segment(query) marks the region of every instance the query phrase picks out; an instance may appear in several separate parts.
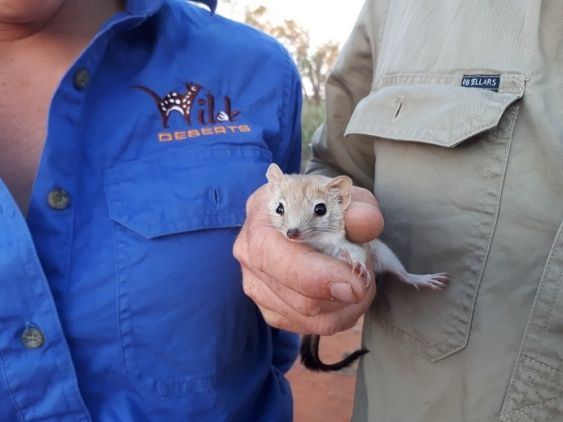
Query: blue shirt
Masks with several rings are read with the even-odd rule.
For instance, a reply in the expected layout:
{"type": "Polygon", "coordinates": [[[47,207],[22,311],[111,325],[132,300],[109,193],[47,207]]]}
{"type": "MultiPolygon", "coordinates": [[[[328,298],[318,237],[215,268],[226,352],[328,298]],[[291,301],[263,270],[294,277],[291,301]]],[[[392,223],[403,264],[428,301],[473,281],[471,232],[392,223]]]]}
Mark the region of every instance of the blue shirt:
{"type": "Polygon", "coordinates": [[[293,63],[279,44],[263,34],[210,13],[207,9],[180,1],[129,0],[128,9],[110,18],[63,78],[54,95],[49,113],[48,132],[26,222],[4,184],[0,183],[0,421],[282,421],[291,419],[291,393],[284,375],[296,357],[297,338],[267,326],[255,305],[242,293],[240,267],[232,255],[232,244],[244,219],[246,198],[264,182],[267,165],[274,160],[287,171],[298,171],[300,158],[300,82],[293,63]]]}

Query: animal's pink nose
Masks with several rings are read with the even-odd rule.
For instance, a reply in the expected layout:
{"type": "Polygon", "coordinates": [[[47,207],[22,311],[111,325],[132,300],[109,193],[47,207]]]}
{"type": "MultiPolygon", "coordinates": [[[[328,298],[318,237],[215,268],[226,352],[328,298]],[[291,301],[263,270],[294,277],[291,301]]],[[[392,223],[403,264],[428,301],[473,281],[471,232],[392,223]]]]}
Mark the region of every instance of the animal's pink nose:
{"type": "Polygon", "coordinates": [[[295,240],[300,238],[300,234],[299,230],[294,228],[295,229],[289,229],[287,232],[287,237],[290,239],[295,240]]]}

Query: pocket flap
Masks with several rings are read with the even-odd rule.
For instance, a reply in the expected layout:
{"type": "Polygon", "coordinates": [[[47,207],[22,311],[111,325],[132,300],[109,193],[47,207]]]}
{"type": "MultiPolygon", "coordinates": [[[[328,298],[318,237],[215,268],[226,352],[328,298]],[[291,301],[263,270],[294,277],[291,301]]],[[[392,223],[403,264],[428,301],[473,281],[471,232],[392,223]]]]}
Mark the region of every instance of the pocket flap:
{"type": "Polygon", "coordinates": [[[386,86],[373,92],[358,104],[346,129],[346,134],[359,134],[404,141],[418,142],[446,147],[453,147],[476,134],[496,127],[506,109],[514,102],[523,96],[524,88],[524,78],[520,76],[508,77],[503,76],[503,86],[500,92],[490,90],[440,84],[410,84],[386,86]]]}
{"type": "Polygon", "coordinates": [[[266,182],[265,173],[271,158],[269,151],[245,146],[241,148],[231,147],[212,147],[197,150],[189,149],[116,166],[106,171],[106,192],[111,219],[147,238],[151,238],[183,232],[205,229],[215,229],[242,225],[245,218],[245,205],[247,199],[253,191],[266,182]]]}

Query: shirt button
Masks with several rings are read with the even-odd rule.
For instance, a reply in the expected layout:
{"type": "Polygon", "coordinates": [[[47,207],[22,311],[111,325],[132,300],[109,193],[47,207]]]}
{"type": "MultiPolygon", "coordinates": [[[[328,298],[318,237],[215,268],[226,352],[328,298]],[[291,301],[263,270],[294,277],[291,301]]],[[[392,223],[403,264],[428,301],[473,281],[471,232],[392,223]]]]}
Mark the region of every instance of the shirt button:
{"type": "Polygon", "coordinates": [[[56,189],[49,192],[48,197],[48,203],[51,208],[58,210],[62,210],[68,207],[70,203],[70,198],[69,194],[65,191],[61,189],[56,189]]]}
{"type": "Polygon", "coordinates": [[[77,89],[80,90],[84,89],[89,83],[90,81],[90,75],[87,69],[83,68],[77,70],[74,76],[74,84],[77,89]]]}
{"type": "Polygon", "coordinates": [[[22,332],[21,340],[24,346],[29,349],[36,349],[41,347],[44,343],[44,337],[42,333],[38,328],[34,327],[28,327],[22,332]]]}

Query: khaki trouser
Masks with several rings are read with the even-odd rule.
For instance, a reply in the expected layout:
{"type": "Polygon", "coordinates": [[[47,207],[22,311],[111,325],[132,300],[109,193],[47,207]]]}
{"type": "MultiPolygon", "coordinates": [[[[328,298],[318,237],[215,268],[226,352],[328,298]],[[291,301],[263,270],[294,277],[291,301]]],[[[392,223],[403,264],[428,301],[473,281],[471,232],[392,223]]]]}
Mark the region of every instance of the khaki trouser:
{"type": "Polygon", "coordinates": [[[412,273],[449,272],[453,280],[444,292],[417,291],[381,275],[378,297],[366,317],[362,343],[370,350],[359,369],[353,420],[386,422],[531,421],[563,421],[563,0],[392,0],[368,0],[327,84],[327,122],[315,135],[309,172],[329,174],[348,173],[361,185],[372,188],[380,201],[386,224],[383,237],[412,273]]]}

